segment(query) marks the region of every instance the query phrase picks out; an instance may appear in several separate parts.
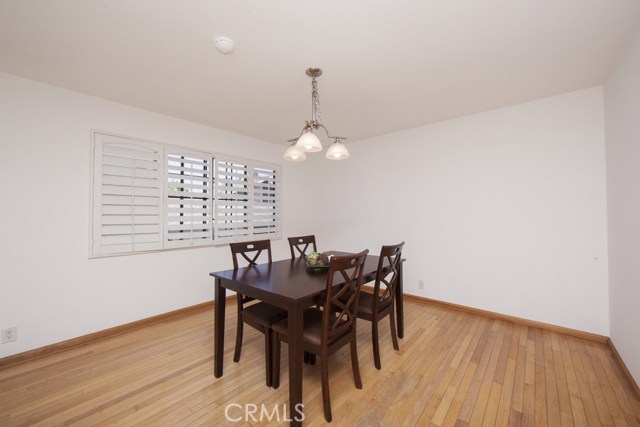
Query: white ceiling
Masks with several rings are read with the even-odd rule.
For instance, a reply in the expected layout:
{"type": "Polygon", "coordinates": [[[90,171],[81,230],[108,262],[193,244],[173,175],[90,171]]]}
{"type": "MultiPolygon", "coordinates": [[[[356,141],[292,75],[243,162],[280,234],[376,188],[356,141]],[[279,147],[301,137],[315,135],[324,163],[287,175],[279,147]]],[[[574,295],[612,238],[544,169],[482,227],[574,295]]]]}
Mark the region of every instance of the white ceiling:
{"type": "Polygon", "coordinates": [[[640,0],[623,0],[213,0],[0,0],[0,70],[5,72],[276,143],[296,136],[310,115],[310,80],[305,74],[306,67],[320,66],[325,72],[318,80],[323,122],[333,134],[347,135],[354,140],[602,84],[617,54],[640,19],[640,0]],[[228,56],[217,52],[212,41],[223,34],[236,41],[236,51],[228,56]]]}

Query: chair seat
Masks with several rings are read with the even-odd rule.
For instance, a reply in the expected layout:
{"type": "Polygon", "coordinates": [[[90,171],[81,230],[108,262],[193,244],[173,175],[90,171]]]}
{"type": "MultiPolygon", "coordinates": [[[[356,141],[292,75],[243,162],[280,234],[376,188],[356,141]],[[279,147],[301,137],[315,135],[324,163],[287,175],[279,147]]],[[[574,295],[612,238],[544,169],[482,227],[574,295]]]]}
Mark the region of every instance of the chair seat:
{"type": "MultiPolygon", "coordinates": [[[[366,292],[360,292],[359,300],[358,305],[358,313],[363,314],[372,314],[373,310],[373,302],[374,298],[373,294],[366,292]]],[[[381,311],[391,305],[391,302],[387,300],[381,304],[378,305],[378,311],[381,311]]]]}
{"type": "Polygon", "coordinates": [[[259,302],[245,307],[242,311],[242,315],[245,319],[268,327],[282,319],[287,317],[287,311],[284,310],[266,303],[259,302]]]}
{"type": "MultiPolygon", "coordinates": [[[[304,311],[303,316],[303,341],[314,346],[321,346],[322,328],[322,321],[323,311],[313,308],[311,308],[304,311]]],[[[288,336],[288,317],[273,324],[271,328],[277,333],[284,336],[288,336]]],[[[331,342],[335,341],[344,335],[332,338],[331,342]]]]}

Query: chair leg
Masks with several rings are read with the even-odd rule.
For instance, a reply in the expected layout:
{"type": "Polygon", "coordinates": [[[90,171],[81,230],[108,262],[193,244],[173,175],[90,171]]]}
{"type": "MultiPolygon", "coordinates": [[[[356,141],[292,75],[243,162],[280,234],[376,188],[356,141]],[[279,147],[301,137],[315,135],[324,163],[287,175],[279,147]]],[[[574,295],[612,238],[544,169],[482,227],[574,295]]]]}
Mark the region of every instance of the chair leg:
{"type": "Polygon", "coordinates": [[[332,420],[330,398],[328,378],[328,351],[323,351],[323,355],[320,355],[321,361],[321,380],[323,403],[324,415],[326,422],[331,422],[332,420]]]}
{"type": "Polygon", "coordinates": [[[396,324],[395,319],[394,308],[392,305],[390,315],[390,327],[392,340],[393,344],[393,348],[396,350],[399,350],[399,348],[396,330],[396,324]]]}
{"type": "Polygon", "coordinates": [[[280,340],[277,333],[273,332],[272,335],[272,344],[271,348],[272,352],[272,360],[271,358],[272,366],[272,371],[271,386],[275,389],[279,388],[280,382],[280,359],[281,345],[280,340]]]}
{"type": "Polygon", "coordinates": [[[272,348],[271,350],[272,342],[272,337],[273,333],[271,329],[267,328],[268,329],[264,332],[265,338],[265,361],[266,383],[267,387],[271,387],[272,383],[272,373],[273,369],[272,356],[272,348]]]}
{"type": "Polygon", "coordinates": [[[354,330],[350,344],[352,368],[353,372],[355,385],[357,389],[362,389],[362,382],[359,369],[359,365],[357,352],[357,348],[356,335],[354,330]]]}
{"type": "Polygon", "coordinates": [[[243,338],[243,322],[241,316],[238,316],[236,342],[234,354],[234,359],[233,357],[234,362],[239,362],[241,354],[241,350],[243,338]]]}
{"type": "Polygon", "coordinates": [[[379,371],[381,368],[380,351],[379,347],[378,326],[378,320],[375,316],[372,320],[372,340],[373,346],[374,362],[375,366],[379,371]]]}
{"type": "Polygon", "coordinates": [[[307,351],[304,351],[304,357],[303,359],[305,364],[315,365],[316,361],[316,359],[315,354],[311,353],[307,351]]]}

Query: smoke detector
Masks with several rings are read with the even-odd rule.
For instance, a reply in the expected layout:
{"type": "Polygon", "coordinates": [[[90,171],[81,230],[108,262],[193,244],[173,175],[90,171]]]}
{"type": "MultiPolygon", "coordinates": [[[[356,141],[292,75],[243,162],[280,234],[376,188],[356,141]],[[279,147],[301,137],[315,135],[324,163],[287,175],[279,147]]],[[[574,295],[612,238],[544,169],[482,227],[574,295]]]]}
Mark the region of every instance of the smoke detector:
{"type": "Polygon", "coordinates": [[[225,37],[217,37],[214,42],[217,50],[224,54],[228,54],[234,51],[235,47],[235,45],[233,41],[229,38],[225,37]]]}

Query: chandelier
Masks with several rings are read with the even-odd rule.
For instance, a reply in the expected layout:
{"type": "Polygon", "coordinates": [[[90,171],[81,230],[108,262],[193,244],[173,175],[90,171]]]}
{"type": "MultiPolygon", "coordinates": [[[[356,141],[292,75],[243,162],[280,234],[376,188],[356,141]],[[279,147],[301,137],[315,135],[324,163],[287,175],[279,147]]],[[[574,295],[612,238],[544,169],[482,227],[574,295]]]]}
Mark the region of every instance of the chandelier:
{"type": "Polygon", "coordinates": [[[330,136],[328,129],[320,122],[320,105],[316,78],[322,76],[322,69],[314,67],[306,69],[306,73],[312,80],[312,113],[311,120],[305,121],[305,125],[302,130],[299,137],[288,140],[291,144],[284,154],[284,159],[291,161],[302,161],[306,160],[306,152],[318,152],[322,150],[322,145],[316,133],[321,128],[329,139],[334,140],[327,152],[325,158],[332,160],[343,160],[349,158],[349,153],[342,141],[347,137],[330,136]]]}

